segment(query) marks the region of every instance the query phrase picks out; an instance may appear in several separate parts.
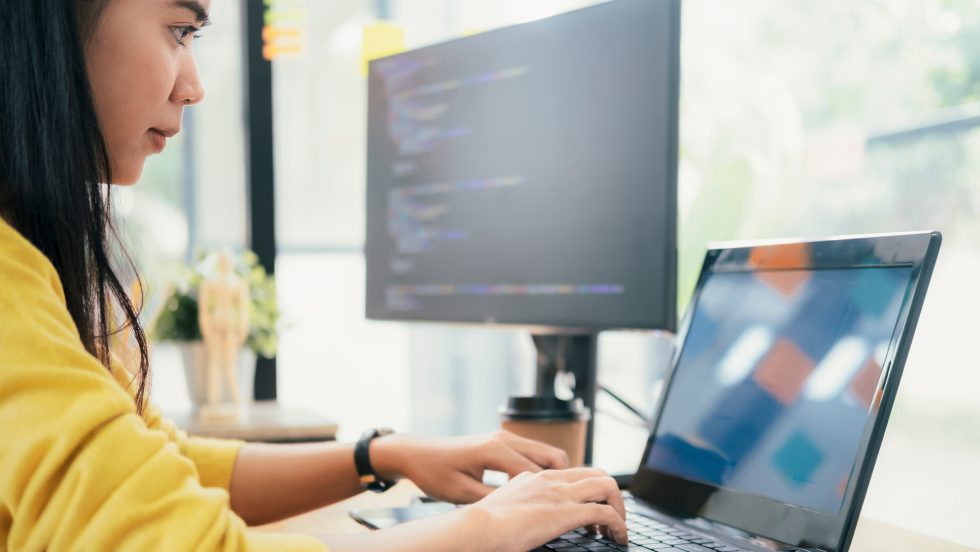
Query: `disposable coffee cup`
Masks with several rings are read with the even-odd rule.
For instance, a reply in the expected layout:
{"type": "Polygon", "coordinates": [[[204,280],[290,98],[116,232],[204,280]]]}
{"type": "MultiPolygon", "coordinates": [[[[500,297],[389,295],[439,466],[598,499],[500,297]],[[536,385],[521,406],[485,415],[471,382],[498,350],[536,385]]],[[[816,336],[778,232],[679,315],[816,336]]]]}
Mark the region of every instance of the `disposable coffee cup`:
{"type": "Polygon", "coordinates": [[[584,461],[585,441],[588,422],[591,416],[590,410],[585,407],[581,399],[564,400],[553,397],[535,396],[514,396],[509,398],[506,406],[501,408],[500,412],[502,429],[509,431],[524,437],[546,443],[564,450],[569,458],[570,466],[575,467],[583,466],[584,461]]]}

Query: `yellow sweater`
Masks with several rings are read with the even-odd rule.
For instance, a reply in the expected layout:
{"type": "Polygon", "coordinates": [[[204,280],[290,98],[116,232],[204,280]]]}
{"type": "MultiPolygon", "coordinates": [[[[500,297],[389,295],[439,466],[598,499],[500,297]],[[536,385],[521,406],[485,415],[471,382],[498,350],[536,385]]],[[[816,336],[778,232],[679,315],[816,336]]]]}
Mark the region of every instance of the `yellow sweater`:
{"type": "Polygon", "coordinates": [[[238,550],[323,551],[325,547],[310,537],[253,532],[230,510],[228,490],[232,469],[242,442],[189,437],[161,418],[156,408],[148,407],[142,417],[136,413],[127,373],[114,363],[112,374],[85,350],[66,306],[61,282],[53,266],[43,254],[0,218],[0,551],[42,550],[141,551],[238,550]]]}

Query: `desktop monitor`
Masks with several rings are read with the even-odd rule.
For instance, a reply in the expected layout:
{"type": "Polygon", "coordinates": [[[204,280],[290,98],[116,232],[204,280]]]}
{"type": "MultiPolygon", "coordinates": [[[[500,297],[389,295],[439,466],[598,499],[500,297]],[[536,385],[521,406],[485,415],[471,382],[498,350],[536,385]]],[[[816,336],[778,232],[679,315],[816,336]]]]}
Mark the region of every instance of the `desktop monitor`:
{"type": "MultiPolygon", "coordinates": [[[[575,395],[595,408],[597,332],[608,329],[676,329],[676,256],[680,0],[617,0],[547,18],[425,47],[373,61],[369,66],[368,94],[366,232],[366,314],[368,319],[514,325],[532,329],[538,351],[537,394],[553,395],[555,374],[562,369],[575,374],[575,395]]],[[[590,462],[593,425],[589,424],[585,457],[590,462]]]]}
{"type": "Polygon", "coordinates": [[[591,331],[625,328],[674,330],[676,323],[676,216],[679,8],[678,0],[617,0],[539,20],[428,46],[370,62],[368,90],[366,274],[366,314],[369,319],[516,325],[591,331]]]}

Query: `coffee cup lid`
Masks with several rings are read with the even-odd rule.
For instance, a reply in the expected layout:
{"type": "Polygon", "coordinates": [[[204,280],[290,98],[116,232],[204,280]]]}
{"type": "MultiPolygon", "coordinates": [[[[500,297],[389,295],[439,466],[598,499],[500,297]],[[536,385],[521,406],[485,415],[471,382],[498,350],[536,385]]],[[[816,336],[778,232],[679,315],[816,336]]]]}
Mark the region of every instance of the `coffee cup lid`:
{"type": "Polygon", "coordinates": [[[501,417],[506,420],[553,421],[589,420],[591,416],[590,410],[584,404],[581,398],[576,398],[572,400],[564,400],[556,397],[538,396],[513,396],[508,399],[507,406],[500,409],[501,417]]]}

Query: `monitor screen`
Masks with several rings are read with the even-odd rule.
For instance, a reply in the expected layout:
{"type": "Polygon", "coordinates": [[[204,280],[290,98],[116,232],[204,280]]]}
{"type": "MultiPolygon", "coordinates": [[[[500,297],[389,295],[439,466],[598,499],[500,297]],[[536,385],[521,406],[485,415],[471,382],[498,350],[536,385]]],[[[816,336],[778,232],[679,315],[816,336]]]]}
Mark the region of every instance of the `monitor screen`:
{"type": "Polygon", "coordinates": [[[878,394],[882,366],[913,276],[911,266],[837,269],[711,272],[704,276],[667,398],[645,462],[646,467],[690,480],[765,497],[809,509],[836,515],[841,505],[867,421],[878,394]]]}
{"type": "Polygon", "coordinates": [[[676,297],[676,194],[679,9],[677,0],[619,0],[552,17],[431,46],[371,62],[369,74],[366,253],[368,318],[443,321],[596,328],[674,328],[676,297]]]}

